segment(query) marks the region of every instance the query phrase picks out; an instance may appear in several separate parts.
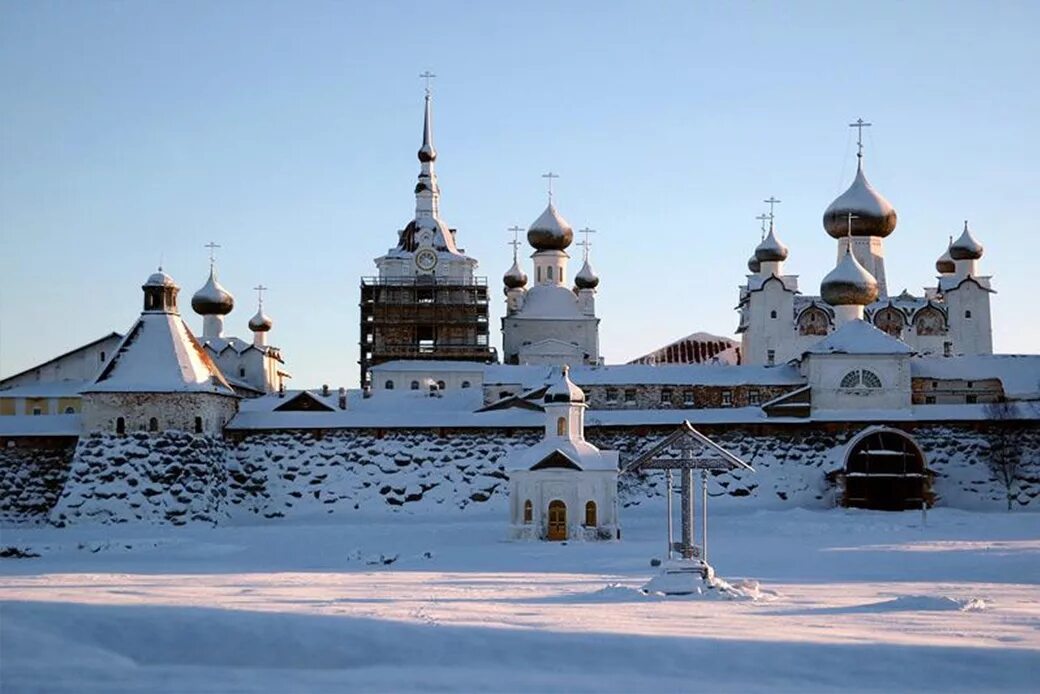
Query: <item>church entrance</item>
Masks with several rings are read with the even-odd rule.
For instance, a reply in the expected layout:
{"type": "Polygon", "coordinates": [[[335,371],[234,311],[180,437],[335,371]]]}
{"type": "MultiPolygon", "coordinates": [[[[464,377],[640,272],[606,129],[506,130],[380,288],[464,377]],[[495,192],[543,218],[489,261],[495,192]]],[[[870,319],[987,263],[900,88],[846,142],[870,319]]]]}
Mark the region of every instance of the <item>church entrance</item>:
{"type": "Polygon", "coordinates": [[[552,500],[548,507],[548,528],[547,539],[550,541],[562,541],[567,539],[567,512],[565,503],[560,500],[552,500]]]}
{"type": "Polygon", "coordinates": [[[847,453],[844,474],[845,482],[844,505],[848,507],[896,511],[918,509],[931,498],[930,487],[930,474],[926,469],[923,454],[911,437],[903,432],[892,429],[879,429],[867,432],[852,440],[847,453]]]}

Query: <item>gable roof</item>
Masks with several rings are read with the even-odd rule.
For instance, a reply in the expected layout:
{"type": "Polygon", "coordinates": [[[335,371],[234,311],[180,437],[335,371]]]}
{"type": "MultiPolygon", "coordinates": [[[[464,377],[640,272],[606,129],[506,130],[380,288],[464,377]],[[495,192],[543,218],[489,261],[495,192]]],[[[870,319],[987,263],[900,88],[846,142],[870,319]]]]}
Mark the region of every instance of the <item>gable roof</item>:
{"type": "Polygon", "coordinates": [[[622,474],[643,469],[681,469],[685,468],[708,469],[740,469],[755,471],[752,467],[738,457],[727,451],[697,430],[686,420],[675,431],[660,442],[625,465],[622,470],[622,474]],[[694,452],[688,459],[682,455],[685,450],[694,452]]]}
{"type": "Polygon", "coordinates": [[[273,411],[286,412],[329,412],[336,411],[336,408],[332,407],[308,391],[305,390],[298,393],[273,409],[273,411]]]}
{"type": "Polygon", "coordinates": [[[857,319],[849,321],[826,337],[808,347],[802,354],[909,354],[913,351],[906,343],[888,334],[865,321],[857,319]]]}
{"type": "Polygon", "coordinates": [[[138,318],[96,378],[84,388],[82,392],[204,392],[237,397],[217,366],[201,346],[181,317],[174,313],[145,312],[138,318]]]}
{"type": "Polygon", "coordinates": [[[123,336],[115,330],[105,335],[90,342],[75,348],[22,371],[0,379],[0,383],[2,383],[18,378],[36,370],[75,354],[88,349],[100,343],[114,339],[121,339],[123,336]]]}

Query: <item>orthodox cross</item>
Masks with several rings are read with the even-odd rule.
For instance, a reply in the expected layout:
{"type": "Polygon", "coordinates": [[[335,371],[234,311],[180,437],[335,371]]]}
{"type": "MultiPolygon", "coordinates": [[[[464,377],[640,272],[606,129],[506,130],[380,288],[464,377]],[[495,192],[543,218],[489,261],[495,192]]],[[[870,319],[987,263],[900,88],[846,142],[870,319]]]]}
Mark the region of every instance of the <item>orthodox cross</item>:
{"type": "Polygon", "coordinates": [[[428,69],[418,76],[425,81],[425,92],[427,96],[431,96],[431,80],[437,77],[436,75],[432,73],[428,69]]]}
{"type": "Polygon", "coordinates": [[[858,148],[857,158],[862,158],[863,152],[863,142],[862,140],[863,128],[872,126],[872,123],[866,122],[860,117],[856,122],[849,124],[849,127],[857,128],[858,132],[857,142],[858,148]]]}
{"type": "Polygon", "coordinates": [[[261,308],[263,304],[263,292],[269,289],[269,288],[261,284],[260,284],[252,289],[256,290],[258,293],[258,303],[261,308]]]}
{"type": "Polygon", "coordinates": [[[215,249],[220,248],[221,246],[212,241],[204,245],[204,247],[208,248],[209,252],[211,269],[215,262],[215,249]]]}
{"type": "Polygon", "coordinates": [[[775,196],[772,196],[768,199],[764,200],[765,203],[769,204],[770,208],[768,217],[770,222],[772,222],[774,218],[775,204],[778,204],[782,202],[781,200],[775,198],[775,196]]]}
{"type": "Polygon", "coordinates": [[[548,179],[548,193],[550,204],[553,200],[553,186],[552,182],[554,178],[559,178],[559,175],[551,171],[541,175],[542,177],[548,179]]]}
{"type": "Polygon", "coordinates": [[[754,218],[760,221],[760,225],[762,240],[764,240],[767,231],[766,228],[766,221],[770,220],[771,216],[768,214],[762,214],[754,218]]]}
{"type": "Polygon", "coordinates": [[[584,250],[584,259],[587,260],[591,246],[591,242],[589,238],[590,234],[596,233],[596,230],[587,227],[580,230],[578,232],[584,235],[584,240],[578,243],[577,245],[582,246],[584,250]]]}
{"type": "Polygon", "coordinates": [[[517,262],[518,248],[520,247],[521,243],[518,238],[520,232],[523,231],[523,227],[518,226],[514,226],[507,229],[507,231],[513,232],[513,240],[506,243],[513,246],[513,252],[514,262],[517,262]]]}

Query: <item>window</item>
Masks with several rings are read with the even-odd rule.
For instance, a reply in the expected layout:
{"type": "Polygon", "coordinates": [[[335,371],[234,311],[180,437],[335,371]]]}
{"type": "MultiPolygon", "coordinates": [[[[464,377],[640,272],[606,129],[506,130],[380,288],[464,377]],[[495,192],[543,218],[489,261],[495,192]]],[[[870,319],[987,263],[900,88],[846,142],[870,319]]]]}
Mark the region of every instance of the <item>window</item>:
{"type": "Polygon", "coordinates": [[[553,280],[554,278],[554,268],[551,266],[549,266],[546,271],[547,273],[547,279],[549,280],[553,280]]]}
{"type": "Polygon", "coordinates": [[[239,367],[238,372],[239,377],[244,379],[246,375],[246,371],[245,367],[239,367]]]}
{"type": "Polygon", "coordinates": [[[687,406],[693,406],[695,403],[694,390],[683,390],[683,404],[687,406]]]}
{"type": "Polygon", "coordinates": [[[966,310],[965,313],[964,317],[967,319],[971,319],[972,318],[972,314],[970,310],[966,310]]]}
{"type": "Polygon", "coordinates": [[[524,502],[523,513],[523,524],[531,524],[533,521],[533,505],[531,500],[527,500],[524,502]]]}
{"type": "Polygon", "coordinates": [[[499,398],[502,399],[508,398],[512,396],[512,392],[503,390],[499,392],[499,398]]]}
{"type": "Polygon", "coordinates": [[[977,403],[977,395],[973,394],[969,394],[965,396],[965,402],[968,404],[973,404],[977,403]]]}
{"type": "Polygon", "coordinates": [[[878,311],[874,317],[874,322],[875,326],[891,336],[898,338],[901,336],[904,323],[903,314],[896,308],[889,306],[878,311]]]}
{"type": "Polygon", "coordinates": [[[471,382],[467,380],[463,380],[461,384],[461,388],[466,389],[470,388],[471,386],[471,382]]]}
{"type": "Polygon", "coordinates": [[[445,390],[446,389],[446,385],[445,381],[441,380],[440,380],[438,381],[437,382],[437,389],[441,391],[445,390]]]}
{"type": "Polygon", "coordinates": [[[952,342],[944,342],[944,357],[948,357],[952,355],[952,342]]]}
{"type": "Polygon", "coordinates": [[[840,383],[840,388],[845,389],[852,389],[863,388],[874,389],[881,388],[882,384],[880,379],[874,372],[864,369],[856,369],[845,374],[840,383]]]}
{"type": "Polygon", "coordinates": [[[928,395],[930,396],[925,396],[925,404],[935,404],[936,402],[936,397],[932,395],[928,395]]]}
{"type": "Polygon", "coordinates": [[[973,382],[971,381],[967,381],[966,384],[966,388],[970,389],[973,388],[973,382]]]}
{"type": "Polygon", "coordinates": [[[672,398],[672,392],[673,392],[671,388],[663,388],[660,392],[660,403],[663,405],[670,405],[672,398]]]}
{"type": "Polygon", "coordinates": [[[567,431],[567,425],[566,418],[562,417],[557,418],[557,435],[562,436],[566,435],[567,431]]]}
{"type": "Polygon", "coordinates": [[[597,508],[595,502],[590,500],[585,504],[585,520],[584,525],[587,527],[595,527],[598,525],[597,518],[597,508]]]}
{"type": "Polygon", "coordinates": [[[617,402],[618,398],[618,390],[615,388],[607,388],[605,393],[606,401],[612,403],[617,402]]]}
{"type": "Polygon", "coordinates": [[[732,393],[728,390],[723,390],[721,398],[722,402],[722,406],[727,407],[732,406],[732,393]]]}
{"type": "Polygon", "coordinates": [[[755,406],[760,405],[760,392],[757,390],[750,390],[748,394],[748,400],[750,405],[755,406]]]}
{"type": "Polygon", "coordinates": [[[394,381],[392,380],[387,380],[384,385],[385,390],[393,390],[394,388],[394,381]]]}
{"type": "Polygon", "coordinates": [[[542,268],[537,266],[536,271],[536,281],[540,283],[542,279],[542,268]]]}
{"type": "Polygon", "coordinates": [[[413,380],[410,384],[410,389],[413,390],[418,390],[420,389],[420,385],[418,381],[417,380],[413,380]]]}
{"type": "Polygon", "coordinates": [[[922,336],[945,335],[947,331],[944,316],[939,310],[932,306],[928,306],[919,310],[913,320],[916,334],[922,336]]]}
{"type": "Polygon", "coordinates": [[[106,357],[106,353],[102,350],[99,354],[99,361],[103,363],[105,361],[106,357]]]}
{"type": "Polygon", "coordinates": [[[115,427],[116,433],[120,435],[125,434],[125,419],[122,417],[117,417],[115,427]]]}
{"type": "Polygon", "coordinates": [[[770,313],[770,318],[772,319],[776,319],[777,317],[777,312],[776,310],[772,310],[770,313]]]}
{"type": "Polygon", "coordinates": [[[194,429],[195,433],[202,433],[203,429],[203,422],[202,417],[196,416],[194,420],[194,429]]]}
{"type": "Polygon", "coordinates": [[[767,352],[767,365],[775,365],[775,350],[770,348],[767,352]]]}
{"type": "Polygon", "coordinates": [[[807,309],[800,314],[797,321],[799,335],[819,336],[826,335],[829,322],[829,318],[823,309],[814,306],[807,309]]]}
{"type": "Polygon", "coordinates": [[[74,414],[75,412],[75,408],[71,406],[65,407],[64,414],[74,414]]]}
{"type": "Polygon", "coordinates": [[[39,407],[34,407],[32,410],[32,415],[37,416],[42,415],[42,409],[39,407]]]}
{"type": "Polygon", "coordinates": [[[636,389],[632,388],[628,388],[630,389],[625,389],[624,393],[625,403],[628,404],[636,404],[636,389]]]}
{"type": "Polygon", "coordinates": [[[156,417],[152,417],[149,419],[148,430],[151,432],[157,432],[159,428],[158,421],[156,417]]]}

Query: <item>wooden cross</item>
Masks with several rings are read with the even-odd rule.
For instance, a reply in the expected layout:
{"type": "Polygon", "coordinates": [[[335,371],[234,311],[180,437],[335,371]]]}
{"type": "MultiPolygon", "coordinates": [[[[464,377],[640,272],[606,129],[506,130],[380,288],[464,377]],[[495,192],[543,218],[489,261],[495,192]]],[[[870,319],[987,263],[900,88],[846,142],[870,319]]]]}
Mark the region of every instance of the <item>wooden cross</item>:
{"type": "Polygon", "coordinates": [[[577,245],[582,246],[584,250],[584,259],[587,260],[591,246],[591,242],[589,238],[590,234],[596,233],[596,230],[587,227],[580,230],[578,232],[584,235],[584,240],[578,243],[577,245]]]}
{"type": "Polygon", "coordinates": [[[427,96],[431,96],[431,80],[437,77],[436,75],[432,73],[428,69],[418,76],[425,81],[425,92],[427,96]]]}
{"type": "Polygon", "coordinates": [[[762,238],[764,240],[766,233],[766,221],[770,220],[771,216],[768,214],[762,214],[754,218],[760,221],[760,226],[762,238]]]}
{"type": "Polygon", "coordinates": [[[212,241],[207,244],[203,246],[209,249],[209,256],[210,262],[212,267],[215,262],[215,249],[220,248],[221,246],[212,241]]]}
{"type": "Polygon", "coordinates": [[[857,128],[858,132],[857,142],[858,148],[857,158],[862,158],[863,150],[863,142],[862,140],[863,128],[872,126],[872,123],[866,122],[860,117],[856,122],[849,124],[849,127],[857,128]]]}
{"type": "Polygon", "coordinates": [[[549,201],[552,202],[553,198],[553,186],[552,182],[554,178],[559,178],[559,175],[551,171],[550,171],[542,175],[542,177],[548,179],[548,191],[549,201]]]}
{"type": "Polygon", "coordinates": [[[263,304],[263,292],[269,289],[269,288],[261,284],[260,284],[252,289],[256,290],[258,293],[258,303],[261,308],[263,304]]]}
{"type": "Polygon", "coordinates": [[[774,218],[775,204],[778,204],[782,202],[781,200],[775,198],[775,196],[772,196],[768,199],[764,200],[765,203],[769,204],[770,208],[768,217],[770,222],[772,222],[774,218]]]}

